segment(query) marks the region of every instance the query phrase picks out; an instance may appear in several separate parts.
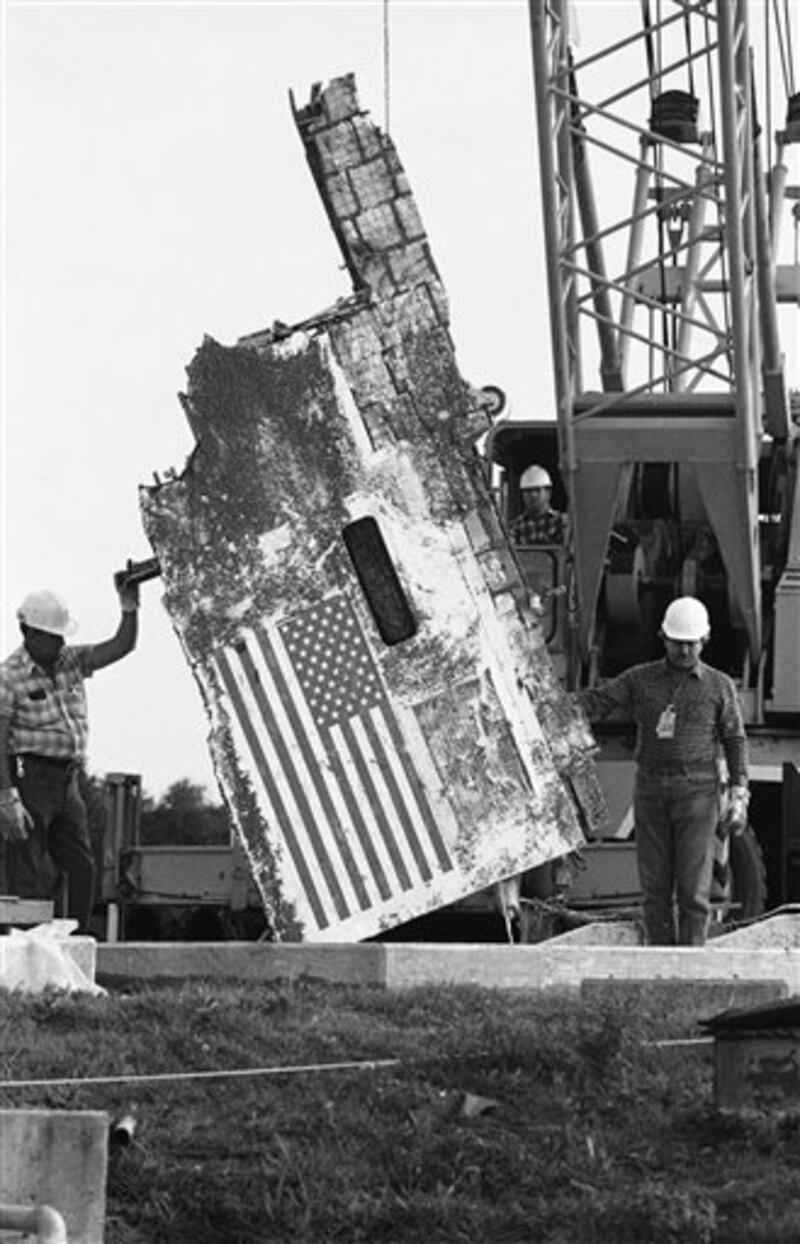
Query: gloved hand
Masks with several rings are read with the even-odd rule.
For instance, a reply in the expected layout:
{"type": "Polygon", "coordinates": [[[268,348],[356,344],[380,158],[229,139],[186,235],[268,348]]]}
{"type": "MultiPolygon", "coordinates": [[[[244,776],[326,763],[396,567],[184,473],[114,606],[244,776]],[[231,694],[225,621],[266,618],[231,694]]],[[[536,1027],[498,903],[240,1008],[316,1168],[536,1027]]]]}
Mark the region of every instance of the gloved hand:
{"type": "Polygon", "coordinates": [[[725,832],[735,837],[740,836],[745,830],[747,823],[747,811],[750,797],[747,787],[733,786],[728,791],[722,817],[722,825],[725,832]]]}
{"type": "Polygon", "coordinates": [[[28,836],[28,831],[33,827],[33,819],[25,807],[17,789],[13,787],[6,789],[0,790],[0,838],[10,842],[24,842],[28,836]]]}
{"type": "Polygon", "coordinates": [[[123,580],[119,582],[114,581],[118,595],[120,606],[123,613],[136,612],[139,607],[139,584],[128,584],[123,580]]]}

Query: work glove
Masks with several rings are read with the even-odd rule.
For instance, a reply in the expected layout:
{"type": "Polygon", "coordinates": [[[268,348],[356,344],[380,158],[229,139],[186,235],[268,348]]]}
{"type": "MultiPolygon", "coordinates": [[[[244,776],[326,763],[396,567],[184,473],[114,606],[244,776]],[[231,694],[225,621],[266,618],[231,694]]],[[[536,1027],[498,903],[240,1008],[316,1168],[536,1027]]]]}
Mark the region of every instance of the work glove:
{"type": "Polygon", "coordinates": [[[722,817],[722,825],[725,833],[737,837],[743,833],[747,824],[747,812],[749,801],[749,792],[746,787],[738,786],[733,786],[728,791],[722,817]]]}
{"type": "Polygon", "coordinates": [[[136,612],[139,607],[139,588],[138,584],[129,584],[123,580],[117,582],[115,577],[115,584],[122,613],[136,612]]]}
{"type": "Polygon", "coordinates": [[[28,831],[33,827],[33,819],[25,807],[17,789],[13,787],[6,789],[0,790],[0,838],[10,842],[24,842],[28,837],[28,831]]]}

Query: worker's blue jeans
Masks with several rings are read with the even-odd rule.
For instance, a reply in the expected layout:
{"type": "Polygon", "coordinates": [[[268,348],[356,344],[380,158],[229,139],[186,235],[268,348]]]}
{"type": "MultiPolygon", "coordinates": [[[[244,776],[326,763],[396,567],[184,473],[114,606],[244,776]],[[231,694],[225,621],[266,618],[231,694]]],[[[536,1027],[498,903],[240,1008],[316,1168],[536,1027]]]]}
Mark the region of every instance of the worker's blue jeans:
{"type": "Polygon", "coordinates": [[[715,832],[719,814],[719,788],[716,774],[712,771],[671,774],[651,774],[640,769],[637,773],[634,800],[634,818],[638,865],[642,889],[646,942],[652,945],[675,945],[676,937],[673,900],[678,912],[677,941],[680,945],[701,946],[705,943],[708,927],[714,855],[715,832]]]}
{"type": "Polygon", "coordinates": [[[59,873],[66,875],[68,882],[68,915],[78,921],[79,931],[86,933],[93,907],[96,867],[89,837],[87,811],[78,787],[77,772],[66,772],[44,762],[24,757],[24,771],[17,775],[15,782],[23,802],[34,821],[27,840],[21,843],[8,843],[6,849],[6,882],[9,892],[24,898],[52,899],[56,897],[59,873]]]}

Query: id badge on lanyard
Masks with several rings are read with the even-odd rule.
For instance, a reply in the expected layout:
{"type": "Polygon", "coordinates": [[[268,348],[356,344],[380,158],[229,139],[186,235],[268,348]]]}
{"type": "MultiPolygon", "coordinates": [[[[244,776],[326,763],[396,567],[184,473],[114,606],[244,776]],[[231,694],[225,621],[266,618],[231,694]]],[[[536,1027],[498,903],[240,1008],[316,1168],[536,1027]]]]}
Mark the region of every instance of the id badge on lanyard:
{"type": "Polygon", "coordinates": [[[676,711],[674,703],[670,703],[663,710],[656,724],[655,731],[657,739],[672,739],[675,737],[676,723],[676,711]]]}

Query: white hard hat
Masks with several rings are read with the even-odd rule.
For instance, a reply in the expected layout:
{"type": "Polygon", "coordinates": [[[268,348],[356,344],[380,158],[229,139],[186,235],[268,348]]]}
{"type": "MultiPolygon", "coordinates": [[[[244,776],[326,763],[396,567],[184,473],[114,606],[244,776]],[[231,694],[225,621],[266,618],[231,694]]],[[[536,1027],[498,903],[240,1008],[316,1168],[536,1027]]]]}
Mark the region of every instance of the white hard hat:
{"type": "Polygon", "coordinates": [[[662,632],[665,638],[685,642],[693,642],[706,639],[711,631],[708,612],[702,602],[690,595],[672,600],[665,613],[662,624],[662,632]]]}
{"type": "Polygon", "coordinates": [[[19,621],[35,629],[63,637],[71,635],[77,630],[77,623],[70,617],[68,609],[62,598],[54,592],[47,590],[30,592],[24,599],[17,612],[19,621]]]}
{"type": "Polygon", "coordinates": [[[550,475],[544,468],[537,464],[533,464],[524,470],[520,477],[519,484],[521,489],[528,489],[546,487],[552,487],[552,481],[550,475]]]}

